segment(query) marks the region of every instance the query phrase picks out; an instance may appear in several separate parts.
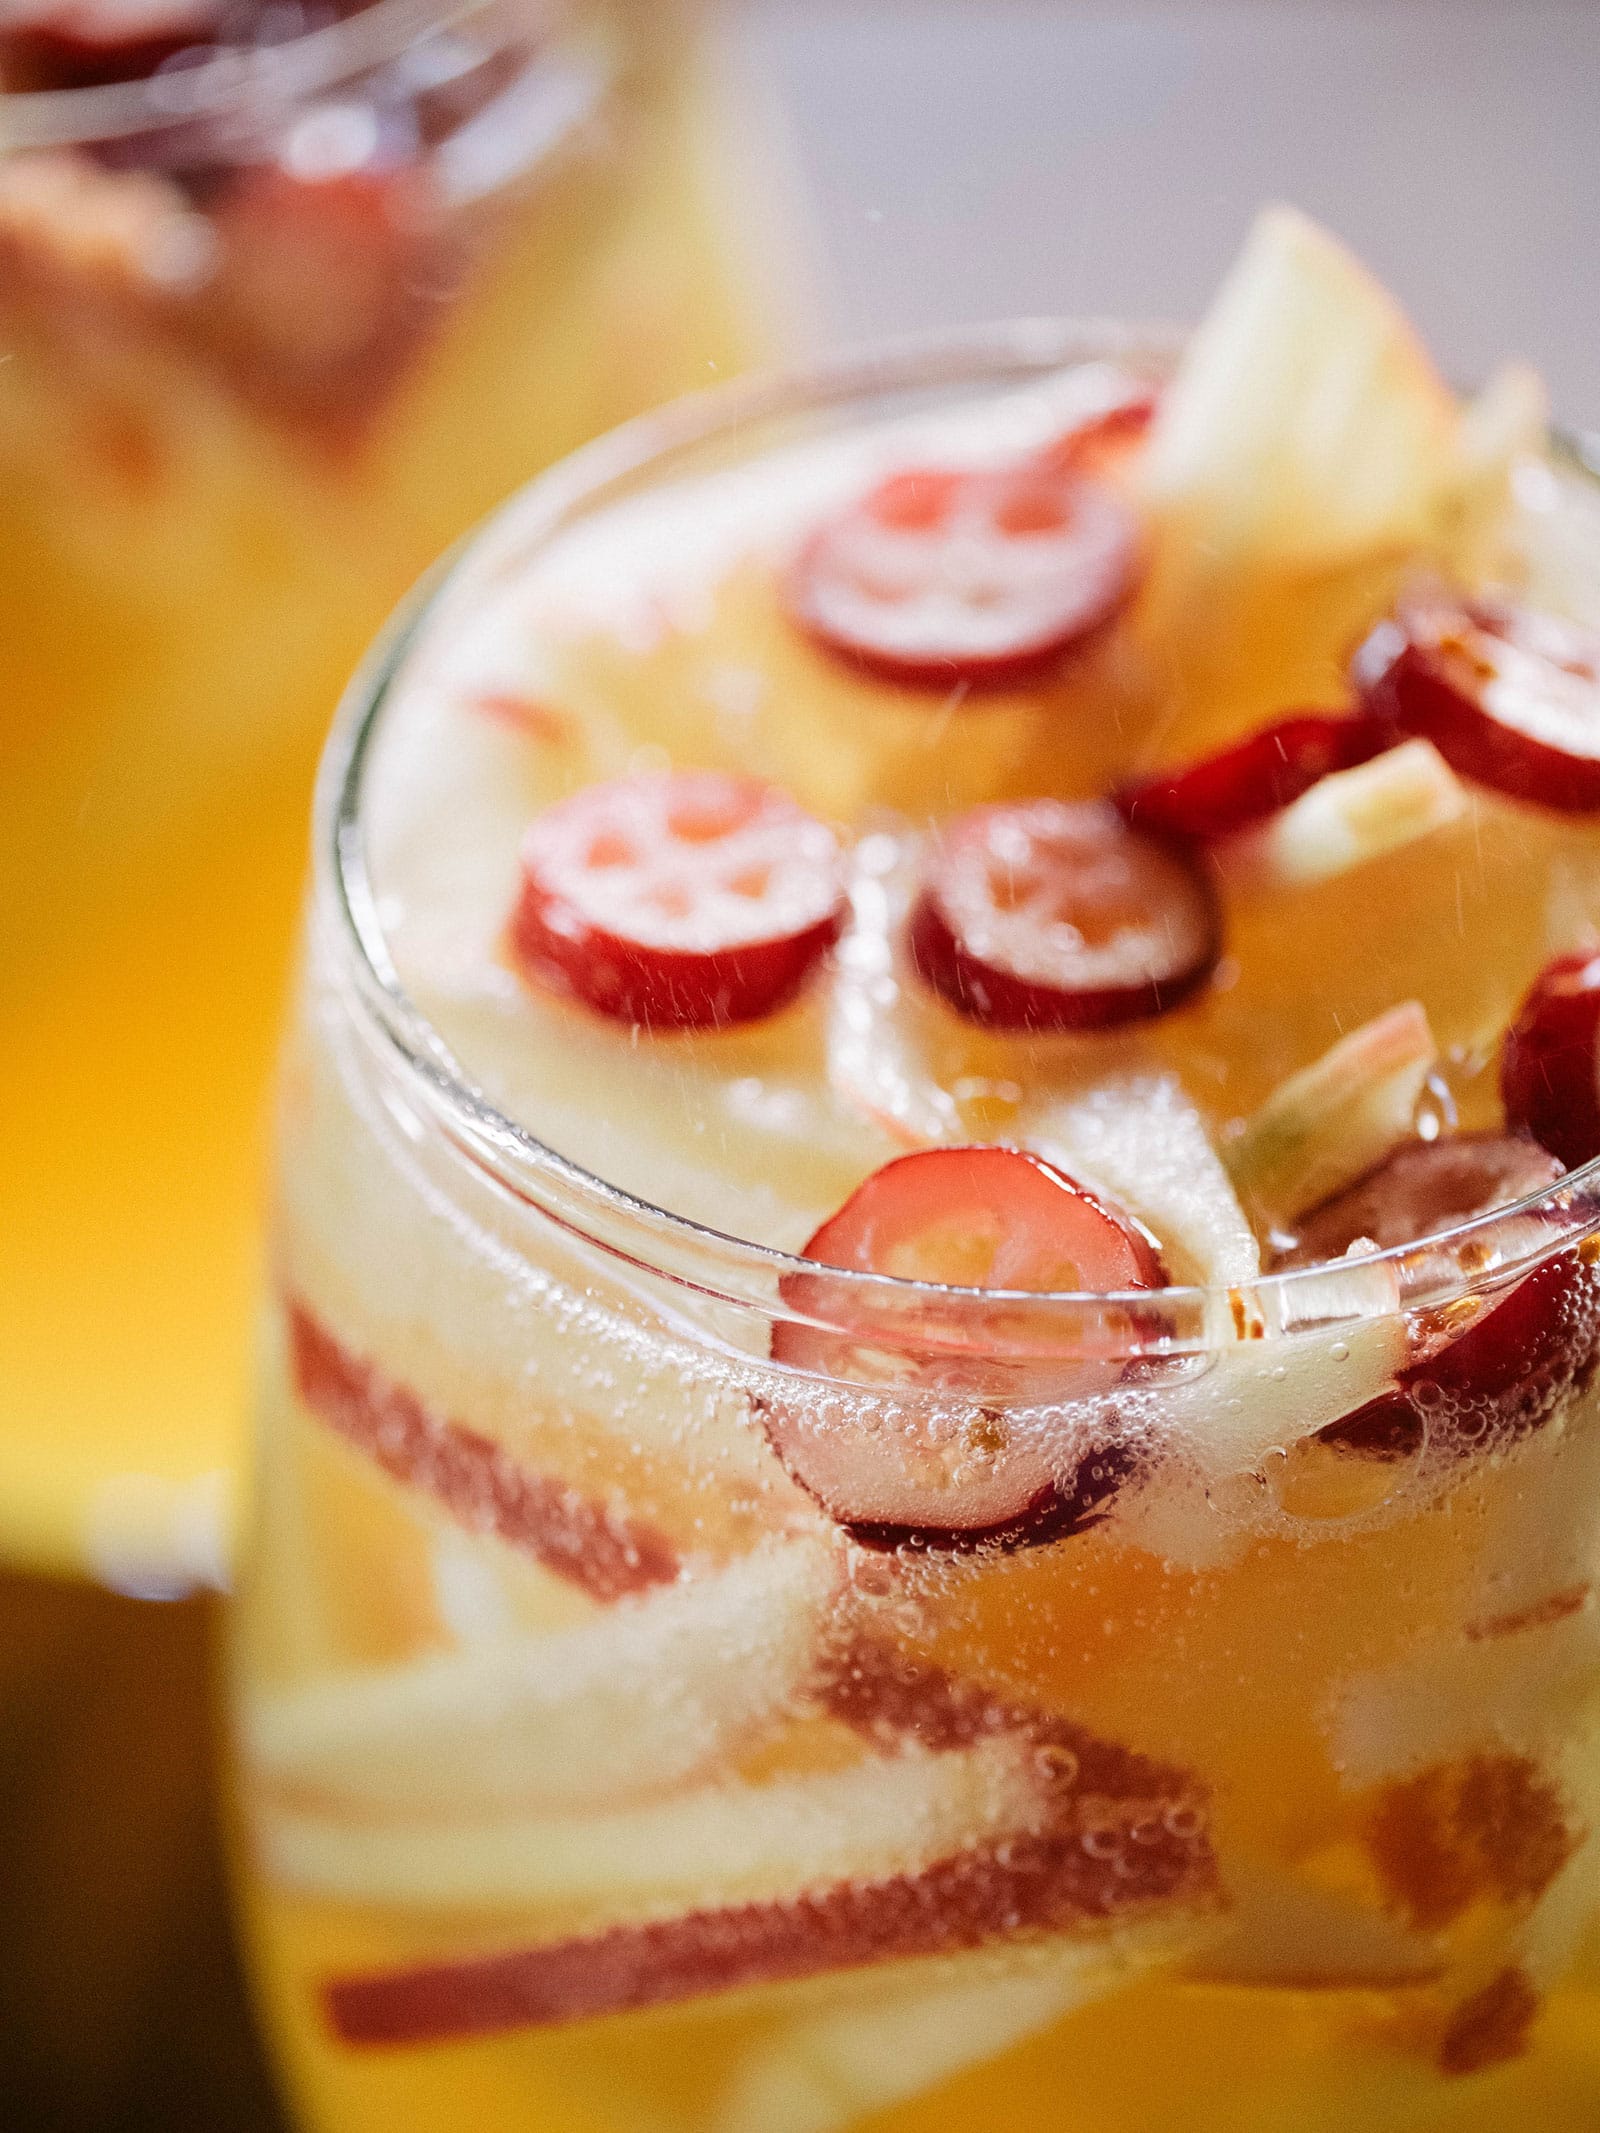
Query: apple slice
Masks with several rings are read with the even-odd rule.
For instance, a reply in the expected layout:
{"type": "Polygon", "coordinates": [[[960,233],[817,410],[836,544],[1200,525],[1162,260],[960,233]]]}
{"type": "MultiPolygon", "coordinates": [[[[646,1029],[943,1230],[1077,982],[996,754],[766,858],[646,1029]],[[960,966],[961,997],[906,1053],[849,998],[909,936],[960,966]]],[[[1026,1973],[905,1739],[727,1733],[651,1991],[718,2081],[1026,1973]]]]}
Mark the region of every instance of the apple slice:
{"type": "Polygon", "coordinates": [[[332,2031],[345,2045],[414,2044],[555,2024],[921,1955],[946,1955],[996,1942],[1094,1925],[1162,1903],[1202,1911],[1215,1901],[1209,1862],[1197,1867],[1194,1838],[1170,1833],[1156,1819],[1142,1845],[1139,1876],[1127,1883],[1087,1839],[1090,1826],[974,1843],[889,1879],[841,1881],[783,1901],[737,1905],[615,1928],[595,1935],[383,1973],[333,1978],[324,1986],[324,2006],[332,2031]]]}
{"type": "Polygon", "coordinates": [[[921,861],[916,843],[899,843],[885,835],[870,834],[860,841],[852,861],[849,926],[836,950],[827,1011],[827,1072],[836,1092],[905,1148],[919,1148],[966,1138],[958,1105],[934,1074],[925,1037],[928,1004],[914,980],[902,945],[916,890],[921,861]]]}
{"type": "Polygon", "coordinates": [[[258,1693],[246,1703],[243,1736],[255,1776],[332,1805],[469,1814],[500,1806],[575,1811],[670,1787],[728,1757],[782,1719],[802,1689],[839,1575],[831,1551],[818,1542],[790,1542],[617,1604],[583,1624],[538,1636],[506,1635],[385,1669],[329,1675],[294,1690],[258,1693]]]}
{"type": "Polygon", "coordinates": [[[1261,893],[1309,887],[1385,857],[1450,825],[1467,812],[1468,798],[1456,775],[1429,741],[1416,739],[1395,747],[1354,768],[1326,776],[1265,824],[1229,840],[1220,853],[1224,881],[1237,893],[1261,893]]]}
{"type": "Polygon", "coordinates": [[[1277,207],[1262,214],[1164,396],[1143,459],[1143,493],[1182,533],[1210,571],[1258,565],[1294,572],[1326,571],[1364,555],[1420,549],[1436,534],[1442,501],[1457,470],[1457,407],[1397,305],[1340,243],[1299,213],[1277,207]]]}
{"type": "Polygon", "coordinates": [[[562,1815],[372,1821],[305,1809],[267,1809],[258,1819],[261,1855],[274,1878],[309,1895],[433,1913],[462,1910],[541,1915],[598,1926],[720,1905],[788,1903],[809,1888],[914,1875],[939,1858],[1043,1828],[1053,1807],[1030,1739],[1014,1733],[941,1754],[910,1752],[753,1785],[730,1780],[599,1812],[562,1815]]]}
{"type": "Polygon", "coordinates": [[[1227,1151],[1229,1173],[1243,1198],[1274,1224],[1285,1224],[1346,1189],[1414,1135],[1417,1105],[1438,1053],[1424,1008],[1412,1000],[1394,1008],[1339,1040],[1326,1054],[1279,1085],[1248,1120],[1227,1151]]]}
{"type": "Polygon", "coordinates": [[[493,1440],[461,1423],[436,1415],[406,1387],[388,1378],[374,1363],[351,1354],[303,1305],[292,1301],[287,1309],[291,1364],[297,1392],[307,1407],[401,1483],[427,1492],[470,1530],[493,1533],[604,1602],[676,1580],[679,1557],[665,1536],[619,1509],[597,1502],[570,1485],[530,1472],[493,1440]]]}
{"type": "Polygon", "coordinates": [[[1019,1138],[1095,1191],[1129,1211],[1161,1240],[1164,1263],[1170,1279],[1224,1285],[1253,1281],[1262,1270],[1259,1245],[1199,1113],[1174,1075],[1125,1074],[1108,1077],[1075,1096],[1043,1099],[1024,1108],[1016,1124],[1019,1138]]]}

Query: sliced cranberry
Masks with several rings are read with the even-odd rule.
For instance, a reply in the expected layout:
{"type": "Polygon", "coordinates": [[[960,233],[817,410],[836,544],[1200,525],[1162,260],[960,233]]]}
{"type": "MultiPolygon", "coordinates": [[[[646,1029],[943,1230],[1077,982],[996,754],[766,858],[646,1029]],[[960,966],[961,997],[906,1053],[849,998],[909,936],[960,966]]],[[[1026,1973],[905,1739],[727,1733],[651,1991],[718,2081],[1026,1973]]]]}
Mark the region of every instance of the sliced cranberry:
{"type": "Polygon", "coordinates": [[[1159,395],[1153,386],[1129,378],[1118,395],[1094,413],[1064,430],[1032,458],[1035,467],[1067,475],[1100,474],[1116,468],[1145,440],[1159,405],[1159,395]]]}
{"type": "Polygon", "coordinates": [[[840,856],[833,833],[784,794],[754,780],[714,771],[683,770],[589,786],[536,819],[523,841],[521,892],[509,927],[512,948],[527,977],[616,1020],[661,1030],[719,1028],[765,1016],[791,1001],[840,931],[845,907],[840,856]]]}
{"type": "Polygon", "coordinates": [[[1508,1125],[1529,1134],[1569,1169],[1577,1169],[1600,1154],[1600,957],[1576,953],[1553,960],[1541,973],[1524,1000],[1504,1040],[1500,1064],[1501,1091],[1508,1125]]]}
{"type": "Polygon", "coordinates": [[[1207,977],[1219,955],[1220,919],[1208,879],[1182,851],[1129,828],[1109,803],[1040,801],[973,808],[947,828],[930,862],[909,930],[910,955],[925,982],[970,1020],[991,1028],[1051,1032],[1100,1028],[1164,1013],[1192,993],[1207,977]]]}
{"type": "MultiPolygon", "coordinates": [[[[1395,1388],[1323,1434],[1351,1449],[1382,1457],[1402,1457],[1419,1442],[1424,1428],[1438,1441],[1472,1445],[1530,1433],[1550,1419],[1566,1396],[1592,1372],[1600,1326],[1600,1293],[1588,1268],[1571,1251],[1553,1255],[1507,1289],[1486,1293],[1464,1312],[1457,1306],[1417,1313],[1411,1324],[1411,1360],[1396,1375],[1395,1388]]],[[[1562,1176],[1562,1165],[1530,1140],[1489,1135],[1460,1135],[1439,1142],[1409,1144],[1354,1187],[1312,1214],[1284,1265],[1336,1259],[1364,1238],[1383,1250],[1441,1234],[1547,1188],[1562,1176]]]]}
{"type": "Polygon", "coordinates": [[[7,87],[35,90],[77,88],[146,78],[177,53],[212,44],[224,12],[224,0],[11,0],[0,13],[0,64],[7,87]]]}
{"type": "Polygon", "coordinates": [[[1078,473],[1032,463],[991,470],[912,469],[891,477],[819,528],[804,545],[786,577],[786,600],[793,620],[827,650],[873,676],[909,686],[942,690],[1003,686],[1041,673],[1115,617],[1137,587],[1142,544],[1136,515],[1111,489],[1078,473]]]}
{"type": "Polygon", "coordinates": [[[1393,728],[1374,715],[1303,712],[1284,717],[1214,754],[1122,790],[1116,803],[1131,826],[1162,836],[1206,842],[1218,841],[1266,819],[1293,803],[1326,776],[1364,763],[1394,744],[1393,728]]]}
{"type": "Polygon", "coordinates": [[[1600,635],[1534,610],[1427,591],[1403,603],[1392,621],[1381,624],[1356,655],[1352,673],[1370,710],[1406,732],[1428,738],[1460,775],[1524,801],[1571,814],[1600,811],[1600,635]]]}
{"type": "Polygon", "coordinates": [[[1383,1251],[1438,1235],[1547,1188],[1562,1175],[1561,1165],[1528,1139],[1486,1134],[1459,1134],[1431,1142],[1408,1142],[1366,1177],[1304,1218],[1294,1249],[1283,1256],[1279,1264],[1293,1266],[1337,1259],[1363,1238],[1383,1251]]]}
{"type": "Polygon", "coordinates": [[[384,389],[401,374],[442,307],[436,284],[444,278],[440,216],[425,172],[401,162],[315,176],[298,174],[276,164],[253,167],[220,195],[213,218],[220,250],[216,274],[201,293],[199,327],[218,348],[238,382],[257,399],[300,415],[364,419],[381,403],[384,389]]]}
{"type": "MultiPolygon", "coordinates": [[[[871,1430],[802,1396],[764,1403],[762,1418],[773,1446],[796,1479],[863,1545],[958,1550],[980,1545],[1034,1545],[1090,1525],[1129,1469],[1127,1453],[1114,1443],[1064,1460],[1060,1447],[974,1396],[985,1377],[984,1350],[1006,1348],[1007,1307],[961,1312],[936,1301],[864,1303],[858,1336],[801,1323],[803,1314],[825,1312],[830,1285],[819,1275],[791,1274],[782,1283],[783,1302],[798,1316],[778,1321],[771,1337],[774,1360],[819,1377],[946,1396],[926,1413],[913,1396],[871,1430]]],[[[1073,1291],[1112,1294],[1158,1287],[1165,1278],[1152,1244],[1135,1226],[1038,1156],[995,1146],[930,1149],[897,1159],[874,1174],[810,1240],[805,1255],[830,1266],[958,1287],[1017,1292],[1073,1291]]],[[[1088,1397],[1120,1375],[1110,1337],[1053,1366],[1056,1396],[1088,1397]]]]}

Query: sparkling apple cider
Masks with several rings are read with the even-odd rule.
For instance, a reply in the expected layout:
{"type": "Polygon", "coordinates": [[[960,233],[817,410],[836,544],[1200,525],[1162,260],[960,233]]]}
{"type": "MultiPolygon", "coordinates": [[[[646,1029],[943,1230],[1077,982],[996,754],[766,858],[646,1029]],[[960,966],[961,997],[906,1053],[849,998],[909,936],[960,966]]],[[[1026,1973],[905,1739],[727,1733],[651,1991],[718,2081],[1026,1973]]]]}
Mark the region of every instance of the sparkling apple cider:
{"type": "Polygon", "coordinates": [[[581,2133],[1313,2133],[1580,2133],[1600,2112],[1599,1276],[1600,1079],[1600,513],[1588,474],[1548,442],[1537,380],[1511,367],[1465,405],[1444,389],[1390,302],[1322,232],[1271,214],[1187,347],[1040,328],[970,337],[691,407],[592,448],[503,513],[367,669],[326,764],[304,982],[284,1075],[256,1505],[233,1654],[243,1893],[264,2005],[307,2126],[581,2133]]]}

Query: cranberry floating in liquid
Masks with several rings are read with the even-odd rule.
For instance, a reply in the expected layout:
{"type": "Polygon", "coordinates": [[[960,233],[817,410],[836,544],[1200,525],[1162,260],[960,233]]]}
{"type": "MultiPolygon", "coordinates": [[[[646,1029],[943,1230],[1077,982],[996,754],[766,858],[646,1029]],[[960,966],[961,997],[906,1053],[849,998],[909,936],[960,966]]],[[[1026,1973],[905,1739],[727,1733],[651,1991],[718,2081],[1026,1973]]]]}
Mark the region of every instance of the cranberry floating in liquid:
{"type": "Polygon", "coordinates": [[[1042,463],[998,469],[925,468],[896,474],[821,526],[804,545],[789,571],[785,589],[789,613],[800,628],[828,651],[880,680],[935,690],[997,688],[1037,676],[1113,619],[1135,591],[1141,569],[1141,528],[1130,506],[1104,483],[1042,463]]]}
{"type": "Polygon", "coordinates": [[[711,771],[678,771],[586,787],[537,818],[522,841],[522,889],[510,924],[510,946],[525,976],[610,1018],[663,1031],[725,1027],[770,1014],[796,996],[841,929],[844,905],[839,851],[832,832],[782,793],[751,779],[711,771]]]}
{"type": "Polygon", "coordinates": [[[1554,959],[1540,974],[1523,1001],[1503,1043],[1500,1064],[1501,1093],[1508,1124],[1530,1135],[1569,1169],[1579,1168],[1600,1155],[1600,1067],[1597,1063],[1597,1040],[1600,1036],[1600,956],[1575,954],[1554,959]]]}
{"type": "Polygon", "coordinates": [[[1220,949],[1220,918],[1207,876],[1182,850],[1129,828],[1109,803],[1040,801],[975,808],[947,828],[930,860],[908,934],[912,958],[924,982],[967,1018],[985,1027],[1046,1033],[1102,1028],[1159,1015],[1186,999],[1209,975],[1220,949]]]}
{"type": "MultiPolygon", "coordinates": [[[[1084,1450],[1064,1448],[1037,1425],[981,1401],[973,1389],[993,1377],[992,1354],[1016,1338],[1002,1293],[989,1310],[966,1295],[958,1307],[862,1296],[860,1329],[853,1333],[802,1323],[803,1315],[825,1316],[840,1287],[821,1274],[794,1273],[781,1284],[791,1316],[773,1327],[773,1360],[820,1377],[890,1392],[853,1413],[851,1397],[796,1386],[793,1395],[763,1403],[763,1426],[788,1471],[859,1541],[869,1546],[949,1550],[1038,1544],[1092,1524],[1130,1467],[1127,1448],[1113,1441],[1084,1450]]],[[[828,1266],[956,1287],[1007,1292],[1117,1294],[1162,1286],[1164,1271],[1147,1236],[1040,1156],[988,1145],[923,1151],[897,1159],[876,1172],[811,1238],[805,1255],[828,1266]]],[[[1069,1357],[1028,1357],[1028,1375],[1059,1398],[1088,1399],[1120,1377],[1119,1344],[1108,1326],[1069,1357]]]]}
{"type": "Polygon", "coordinates": [[[1352,672],[1369,712],[1408,733],[1429,739],[1459,775],[1511,797],[1564,813],[1600,812],[1600,635],[1534,609],[1428,591],[1402,603],[1393,619],[1379,627],[1357,653],[1352,672]]]}

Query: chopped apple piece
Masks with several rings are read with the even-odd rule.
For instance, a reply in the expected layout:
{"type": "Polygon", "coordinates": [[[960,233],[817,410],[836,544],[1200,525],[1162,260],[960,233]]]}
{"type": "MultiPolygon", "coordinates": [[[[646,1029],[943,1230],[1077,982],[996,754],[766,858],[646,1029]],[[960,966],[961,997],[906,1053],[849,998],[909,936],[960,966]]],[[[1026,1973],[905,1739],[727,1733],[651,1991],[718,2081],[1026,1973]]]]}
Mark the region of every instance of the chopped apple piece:
{"type": "Polygon", "coordinates": [[[1259,829],[1243,833],[1223,848],[1224,879],[1239,892],[1308,887],[1373,861],[1448,826],[1466,812],[1469,802],[1460,781],[1431,743],[1413,739],[1355,768],[1328,776],[1259,829]]]}
{"type": "Polygon", "coordinates": [[[576,1810],[662,1790],[736,1752],[786,1713],[802,1687],[837,1575],[832,1552],[819,1542],[794,1542],[763,1549],[727,1567],[617,1603],[583,1624],[539,1636],[509,1634],[393,1667],[325,1676],[306,1687],[258,1695],[245,1709],[245,1748],[256,1773],[270,1782],[356,1809],[446,1809],[469,1814],[499,1805],[576,1810]]]}
{"type": "Polygon", "coordinates": [[[1301,214],[1278,207],[1261,215],[1161,403],[1143,462],[1145,495],[1159,513],[1171,517],[1212,569],[1247,562],[1298,573],[1326,570],[1371,553],[1422,549],[1435,534],[1442,499],[1457,470],[1457,406],[1395,302],[1340,243],[1301,214]]]}
{"type": "Polygon", "coordinates": [[[1098,1191],[1143,1221],[1154,1235],[1171,1279],[1223,1284],[1253,1281],[1261,1271],[1259,1245],[1198,1112],[1173,1075],[1131,1074],[1109,1078],[1076,1095],[1044,1102],[1023,1112],[1018,1122],[1018,1136],[1089,1188],[1098,1191]]]}
{"type": "Polygon", "coordinates": [[[1345,1189],[1377,1165],[1414,1132],[1416,1107],[1438,1051],[1423,1007],[1414,1001],[1400,1005],[1342,1038],[1319,1059],[1278,1086],[1250,1118],[1226,1152],[1229,1173],[1242,1198],[1273,1222],[1287,1222],[1345,1189]]]}

